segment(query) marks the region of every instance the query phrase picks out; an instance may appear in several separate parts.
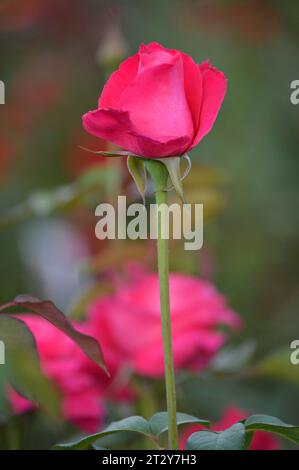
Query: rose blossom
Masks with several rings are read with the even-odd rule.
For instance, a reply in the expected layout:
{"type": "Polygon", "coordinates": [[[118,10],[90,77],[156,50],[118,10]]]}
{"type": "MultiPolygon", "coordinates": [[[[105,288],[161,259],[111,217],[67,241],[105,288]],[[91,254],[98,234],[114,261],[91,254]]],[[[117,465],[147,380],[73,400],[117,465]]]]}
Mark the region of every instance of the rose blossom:
{"type": "MultiPolygon", "coordinates": [[[[210,430],[218,431],[222,431],[230,427],[241,420],[246,419],[249,415],[248,413],[234,406],[229,406],[225,411],[221,420],[213,425],[210,430]]],[[[280,448],[279,441],[276,436],[267,432],[263,431],[256,431],[250,445],[250,450],[277,450],[280,448]]],[[[182,436],[180,444],[180,449],[185,449],[187,440],[192,433],[207,429],[202,426],[198,425],[193,426],[189,426],[185,431],[182,436]]]]}
{"type": "MultiPolygon", "coordinates": [[[[92,333],[102,346],[104,353],[108,355],[114,366],[130,367],[137,373],[145,376],[156,377],[162,377],[164,372],[158,278],[157,274],[148,274],[133,284],[123,286],[113,295],[106,296],[91,304],[89,311],[89,317],[92,333]]],[[[170,274],[170,290],[174,363],[177,369],[185,367],[200,370],[205,367],[210,360],[224,343],[226,338],[226,334],[217,330],[220,325],[235,328],[240,327],[240,320],[236,313],[229,309],[224,298],[211,283],[189,276],[178,274],[170,274]]]]}
{"type": "Polygon", "coordinates": [[[128,151],[141,156],[152,157],[165,157],[182,155],[197,145],[200,141],[212,128],[226,92],[226,79],[223,73],[214,68],[207,62],[197,65],[191,57],[179,51],[165,48],[154,42],[148,45],[141,45],[138,53],[124,61],[117,71],[113,73],[104,88],[98,103],[98,109],[86,113],[83,117],[83,125],[86,131],[96,136],[112,142],[128,151]]]}

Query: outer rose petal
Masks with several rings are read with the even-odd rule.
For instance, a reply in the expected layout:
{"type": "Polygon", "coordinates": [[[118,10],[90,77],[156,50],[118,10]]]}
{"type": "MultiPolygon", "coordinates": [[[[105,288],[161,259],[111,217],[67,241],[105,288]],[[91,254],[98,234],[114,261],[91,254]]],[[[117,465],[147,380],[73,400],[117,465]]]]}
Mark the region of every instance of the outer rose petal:
{"type": "Polygon", "coordinates": [[[101,109],[87,112],[83,117],[83,126],[85,130],[91,134],[106,140],[111,141],[128,151],[141,156],[155,157],[179,155],[187,148],[190,142],[190,137],[185,136],[160,142],[142,135],[134,128],[128,112],[111,109],[101,109]]]}
{"type": "Polygon", "coordinates": [[[202,104],[200,112],[199,126],[197,134],[190,148],[194,148],[205,135],[211,130],[216,119],[225,95],[227,87],[227,81],[225,75],[221,72],[214,68],[209,65],[209,63],[205,62],[199,66],[199,68],[202,74],[203,86],[203,91],[202,104]]]}
{"type": "Polygon", "coordinates": [[[142,44],[141,45],[139,49],[139,53],[150,53],[158,51],[163,51],[168,53],[169,54],[174,55],[178,53],[178,51],[174,49],[165,48],[164,46],[155,41],[152,42],[146,45],[142,44]]]}
{"type": "Polygon", "coordinates": [[[188,54],[181,53],[183,61],[184,67],[184,84],[186,97],[188,102],[190,111],[192,116],[194,129],[194,138],[198,131],[199,126],[200,112],[202,100],[203,92],[202,74],[198,66],[188,54]]]}
{"type": "Polygon", "coordinates": [[[135,54],[134,56],[130,57],[122,63],[119,67],[119,69],[112,74],[104,87],[98,104],[100,108],[118,108],[118,104],[124,91],[127,87],[134,79],[136,75],[138,70],[139,60],[139,54],[135,54]]]}
{"type": "Polygon", "coordinates": [[[134,153],[139,154],[139,150],[136,144],[136,139],[130,135],[130,131],[133,131],[133,127],[128,112],[108,108],[106,109],[100,109],[88,112],[83,117],[83,126],[86,131],[96,136],[113,142],[126,150],[132,151],[134,153]]]}
{"type": "Polygon", "coordinates": [[[151,139],[161,142],[165,142],[170,139],[188,136],[191,144],[194,134],[194,130],[192,118],[187,100],[184,87],[184,73],[182,57],[179,54],[175,55],[168,54],[163,51],[160,51],[153,57],[149,54],[142,55],[140,61],[140,71],[131,85],[127,87],[121,98],[119,105],[122,110],[129,111],[131,119],[138,133],[151,139]],[[159,64],[159,59],[164,62],[159,64]],[[151,65],[157,63],[160,65],[151,65]]]}
{"type": "Polygon", "coordinates": [[[138,155],[154,158],[176,156],[181,155],[185,153],[190,144],[190,137],[188,136],[179,137],[174,139],[171,139],[165,142],[159,142],[144,136],[136,135],[136,139],[140,150],[138,155]]]}

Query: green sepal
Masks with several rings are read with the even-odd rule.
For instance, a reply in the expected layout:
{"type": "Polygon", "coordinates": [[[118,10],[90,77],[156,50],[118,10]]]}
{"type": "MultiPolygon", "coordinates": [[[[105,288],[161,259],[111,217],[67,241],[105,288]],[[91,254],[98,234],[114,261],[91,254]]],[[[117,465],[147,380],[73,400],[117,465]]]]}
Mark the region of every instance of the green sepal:
{"type": "Polygon", "coordinates": [[[127,164],[128,170],[131,175],[142,198],[143,202],[144,204],[145,202],[145,194],[147,183],[147,176],[144,161],[143,159],[130,155],[127,158],[127,164]]]}

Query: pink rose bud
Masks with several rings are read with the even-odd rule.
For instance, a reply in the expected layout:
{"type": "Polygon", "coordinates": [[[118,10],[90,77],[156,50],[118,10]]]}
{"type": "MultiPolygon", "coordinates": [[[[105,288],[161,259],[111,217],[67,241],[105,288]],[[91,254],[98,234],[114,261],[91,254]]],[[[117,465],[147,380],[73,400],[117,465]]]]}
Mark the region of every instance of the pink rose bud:
{"type": "Polygon", "coordinates": [[[158,157],[181,156],[196,146],[200,141],[212,128],[218,113],[226,92],[226,79],[225,75],[205,62],[200,65],[196,64],[191,57],[179,51],[167,49],[155,42],[148,45],[141,45],[138,53],[124,61],[117,71],[113,73],[104,88],[98,104],[98,109],[87,113],[83,117],[83,125],[86,131],[98,137],[112,142],[125,150],[137,155],[153,158],[158,157]]]}

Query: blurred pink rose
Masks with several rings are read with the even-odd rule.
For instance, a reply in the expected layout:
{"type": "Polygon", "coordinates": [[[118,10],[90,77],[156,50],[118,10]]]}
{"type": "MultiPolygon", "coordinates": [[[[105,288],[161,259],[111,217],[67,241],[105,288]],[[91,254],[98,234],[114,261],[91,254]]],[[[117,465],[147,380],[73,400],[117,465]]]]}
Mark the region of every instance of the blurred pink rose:
{"type": "MultiPolygon", "coordinates": [[[[127,366],[131,368],[137,373],[145,376],[160,377],[164,373],[158,280],[158,276],[154,274],[149,274],[133,284],[123,286],[113,295],[107,296],[95,302],[90,306],[89,313],[92,335],[99,341],[114,367],[127,366]]],[[[215,288],[211,283],[189,276],[178,274],[170,274],[170,289],[174,362],[177,369],[185,367],[200,370],[205,367],[226,340],[226,334],[217,330],[219,326],[224,325],[234,329],[240,327],[241,323],[237,314],[228,308],[225,299],[215,288]]]]}
{"type": "MultiPolygon", "coordinates": [[[[26,323],[35,337],[43,372],[61,391],[63,417],[87,432],[95,432],[101,424],[105,409],[104,405],[106,400],[132,399],[133,393],[128,384],[130,370],[145,376],[154,377],[161,377],[164,372],[158,282],[158,275],[139,272],[133,282],[120,286],[115,294],[106,296],[91,304],[89,308],[87,322],[76,324],[76,328],[96,338],[101,344],[111,375],[110,379],[91,361],[82,352],[70,339],[50,324],[37,317],[26,315],[21,317],[26,323]]],[[[171,274],[170,282],[173,341],[175,367],[179,369],[185,367],[197,370],[204,368],[226,340],[226,333],[217,330],[222,325],[232,328],[238,328],[241,323],[238,315],[227,307],[224,297],[220,295],[212,284],[192,277],[179,274],[171,274]]],[[[24,413],[35,406],[10,388],[9,397],[15,413],[24,413]]]]}
{"type": "Polygon", "coordinates": [[[179,51],[167,49],[155,42],[148,45],[141,45],[138,53],[124,61],[117,71],[113,73],[104,88],[98,104],[98,109],[86,113],[83,117],[83,126],[89,133],[106,140],[110,141],[135,154],[148,157],[162,157],[182,155],[197,145],[200,141],[212,128],[226,92],[226,79],[223,73],[212,67],[207,61],[198,66],[191,57],[179,51]]]}
{"type": "MultiPolygon", "coordinates": [[[[105,411],[104,402],[104,395],[109,394],[109,388],[113,379],[109,379],[102,370],[86,357],[75,343],[49,323],[36,317],[22,315],[22,319],[30,329],[35,337],[43,371],[47,377],[51,379],[61,393],[62,401],[62,410],[64,418],[86,431],[93,432],[99,428],[105,411]]],[[[9,388],[9,398],[15,413],[20,414],[34,408],[33,404],[9,388]]],[[[76,329],[91,334],[87,325],[76,324],[76,329]]]]}
{"type": "MultiPolygon", "coordinates": [[[[248,417],[249,415],[248,413],[236,407],[230,406],[225,411],[222,418],[219,422],[214,424],[211,429],[215,431],[222,431],[230,427],[236,423],[248,417]]],[[[277,450],[280,448],[279,441],[275,435],[262,431],[256,431],[250,446],[250,450],[277,450]]],[[[189,426],[185,431],[182,436],[180,444],[181,449],[185,449],[186,444],[187,440],[192,433],[200,431],[206,429],[198,424],[194,426],[189,426]]]]}

